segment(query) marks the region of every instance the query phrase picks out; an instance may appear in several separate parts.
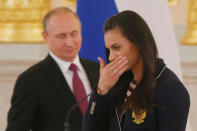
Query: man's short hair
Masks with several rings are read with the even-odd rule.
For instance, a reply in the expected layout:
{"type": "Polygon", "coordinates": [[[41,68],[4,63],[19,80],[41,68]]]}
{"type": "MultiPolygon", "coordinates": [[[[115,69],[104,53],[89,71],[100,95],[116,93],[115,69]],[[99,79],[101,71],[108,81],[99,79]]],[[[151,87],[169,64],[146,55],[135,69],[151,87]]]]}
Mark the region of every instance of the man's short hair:
{"type": "Polygon", "coordinates": [[[50,18],[55,15],[59,13],[66,13],[64,14],[70,13],[74,15],[75,17],[76,15],[76,17],[79,21],[80,24],[80,21],[78,16],[75,12],[70,9],[66,7],[58,7],[56,8],[55,8],[51,10],[47,13],[46,14],[43,19],[42,23],[44,32],[47,32],[47,25],[49,21],[50,18]]]}

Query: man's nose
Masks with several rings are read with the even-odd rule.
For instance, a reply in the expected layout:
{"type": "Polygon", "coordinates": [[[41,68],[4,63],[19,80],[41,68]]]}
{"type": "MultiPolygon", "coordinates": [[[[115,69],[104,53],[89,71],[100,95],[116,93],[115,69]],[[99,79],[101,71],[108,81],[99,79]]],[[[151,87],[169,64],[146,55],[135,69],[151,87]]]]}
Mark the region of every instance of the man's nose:
{"type": "Polygon", "coordinates": [[[71,37],[67,37],[66,36],[65,41],[66,46],[72,46],[72,44],[73,42],[71,37]]]}

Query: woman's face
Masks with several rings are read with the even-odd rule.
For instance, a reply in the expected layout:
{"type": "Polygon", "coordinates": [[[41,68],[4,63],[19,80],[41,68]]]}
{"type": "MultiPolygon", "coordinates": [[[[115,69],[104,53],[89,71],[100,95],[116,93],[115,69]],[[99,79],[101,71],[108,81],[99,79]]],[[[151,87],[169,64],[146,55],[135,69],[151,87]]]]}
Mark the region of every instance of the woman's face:
{"type": "Polygon", "coordinates": [[[131,42],[125,37],[123,35],[121,32],[120,28],[117,27],[105,33],[104,37],[105,41],[105,45],[107,49],[108,48],[110,52],[109,59],[111,61],[115,60],[119,56],[126,56],[126,57],[128,61],[128,68],[127,70],[131,69],[131,70],[135,69],[136,65],[137,67],[140,62],[140,59],[139,52],[135,45],[131,42]]]}

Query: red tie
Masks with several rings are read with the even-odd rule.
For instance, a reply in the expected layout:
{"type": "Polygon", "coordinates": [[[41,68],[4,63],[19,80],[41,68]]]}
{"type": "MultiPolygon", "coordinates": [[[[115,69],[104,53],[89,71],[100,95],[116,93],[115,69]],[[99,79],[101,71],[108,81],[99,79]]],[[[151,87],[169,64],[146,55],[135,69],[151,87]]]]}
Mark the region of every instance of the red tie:
{"type": "MultiPolygon", "coordinates": [[[[76,65],[75,64],[71,64],[69,68],[69,69],[73,71],[73,87],[75,98],[78,103],[80,101],[87,96],[86,95],[85,89],[81,80],[78,75],[77,71],[78,69],[76,65]]],[[[83,115],[85,115],[86,110],[88,106],[88,100],[84,100],[81,104],[79,104],[80,109],[83,115]]]]}

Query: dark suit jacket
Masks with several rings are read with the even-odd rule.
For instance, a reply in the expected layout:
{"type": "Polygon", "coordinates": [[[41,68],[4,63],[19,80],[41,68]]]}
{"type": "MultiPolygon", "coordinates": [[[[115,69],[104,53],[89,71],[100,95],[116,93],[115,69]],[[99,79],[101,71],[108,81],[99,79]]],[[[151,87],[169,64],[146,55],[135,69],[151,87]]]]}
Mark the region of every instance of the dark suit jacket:
{"type": "MultiPolygon", "coordinates": [[[[15,86],[11,102],[11,107],[8,114],[8,122],[7,131],[28,131],[31,129],[34,131],[46,131],[50,130],[59,131],[63,131],[64,127],[65,117],[68,110],[72,105],[76,104],[76,100],[65,79],[60,69],[56,63],[49,54],[46,58],[37,64],[31,67],[20,75],[17,80],[15,86]]],[[[81,59],[80,60],[88,76],[91,87],[95,87],[96,82],[97,84],[99,69],[99,64],[91,62],[87,60],[81,59]]],[[[70,123],[71,131],[81,131],[82,115],[78,106],[71,114],[70,119],[70,123]]]]}

